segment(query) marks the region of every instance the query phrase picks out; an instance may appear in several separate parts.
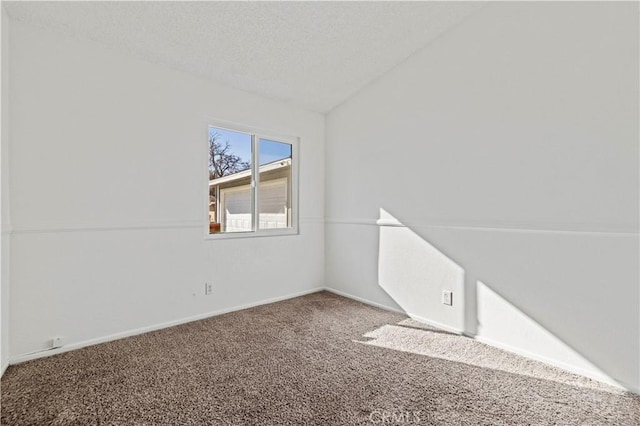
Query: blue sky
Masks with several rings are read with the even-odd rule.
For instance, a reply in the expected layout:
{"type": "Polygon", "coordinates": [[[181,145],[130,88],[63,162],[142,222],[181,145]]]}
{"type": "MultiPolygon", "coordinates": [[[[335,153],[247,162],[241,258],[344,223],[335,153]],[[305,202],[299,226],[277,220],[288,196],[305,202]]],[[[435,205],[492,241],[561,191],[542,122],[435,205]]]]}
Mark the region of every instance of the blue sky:
{"type": "MultiPolygon", "coordinates": [[[[240,156],[245,161],[250,162],[251,156],[251,135],[213,127],[209,127],[209,134],[216,133],[220,135],[219,141],[222,143],[228,141],[231,148],[230,151],[234,154],[240,156]]],[[[266,164],[278,160],[291,157],[291,145],[285,143],[273,141],[265,139],[260,139],[260,165],[266,164]]]]}

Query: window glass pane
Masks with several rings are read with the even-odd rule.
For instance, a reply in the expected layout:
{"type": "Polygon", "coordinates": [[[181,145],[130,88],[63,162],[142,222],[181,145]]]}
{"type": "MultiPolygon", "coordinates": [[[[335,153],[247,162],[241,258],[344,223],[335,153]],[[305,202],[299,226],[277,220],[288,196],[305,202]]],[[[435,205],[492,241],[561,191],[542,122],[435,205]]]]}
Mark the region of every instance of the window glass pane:
{"type": "Polygon", "coordinates": [[[263,139],[259,139],[259,171],[260,175],[259,186],[259,229],[292,228],[291,194],[292,190],[292,145],[285,143],[263,139]]]}
{"type": "Polygon", "coordinates": [[[251,173],[252,151],[251,135],[219,128],[209,127],[209,209],[210,233],[241,232],[249,232],[253,230],[251,185],[251,173]]]}

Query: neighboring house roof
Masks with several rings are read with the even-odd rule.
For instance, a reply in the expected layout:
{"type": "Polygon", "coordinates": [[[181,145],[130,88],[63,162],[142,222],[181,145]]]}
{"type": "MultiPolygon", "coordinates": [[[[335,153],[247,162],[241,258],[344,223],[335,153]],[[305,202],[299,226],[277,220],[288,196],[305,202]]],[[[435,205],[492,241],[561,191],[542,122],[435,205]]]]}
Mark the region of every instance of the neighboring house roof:
{"type": "MultiPolygon", "coordinates": [[[[214,186],[226,183],[245,178],[251,176],[251,168],[243,171],[236,173],[228,175],[215,179],[209,181],[209,187],[214,186]]],[[[269,163],[263,165],[259,167],[259,173],[263,173],[291,166],[291,158],[287,158],[285,159],[279,160],[269,163]]]]}

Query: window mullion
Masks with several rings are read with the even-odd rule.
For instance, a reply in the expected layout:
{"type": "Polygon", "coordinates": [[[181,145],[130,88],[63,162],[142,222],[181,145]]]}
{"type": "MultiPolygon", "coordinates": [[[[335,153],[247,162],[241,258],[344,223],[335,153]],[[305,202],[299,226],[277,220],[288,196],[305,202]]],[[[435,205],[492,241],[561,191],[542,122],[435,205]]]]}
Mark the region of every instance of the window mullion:
{"type": "Polygon", "coordinates": [[[253,232],[259,232],[259,182],[260,178],[259,173],[259,140],[258,135],[252,134],[252,192],[253,232]]]}

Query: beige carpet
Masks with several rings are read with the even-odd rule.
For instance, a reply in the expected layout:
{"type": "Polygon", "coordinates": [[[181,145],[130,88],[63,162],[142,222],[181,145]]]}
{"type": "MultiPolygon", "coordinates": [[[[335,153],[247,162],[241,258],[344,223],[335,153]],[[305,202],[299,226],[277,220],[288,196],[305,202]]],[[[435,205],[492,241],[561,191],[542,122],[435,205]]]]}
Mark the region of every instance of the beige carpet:
{"type": "Polygon", "coordinates": [[[404,317],[324,292],[78,350],[10,367],[1,380],[1,425],[362,425],[385,424],[466,425],[640,425],[640,397],[622,393],[614,388],[500,351],[474,341],[422,326],[404,317]]]}

